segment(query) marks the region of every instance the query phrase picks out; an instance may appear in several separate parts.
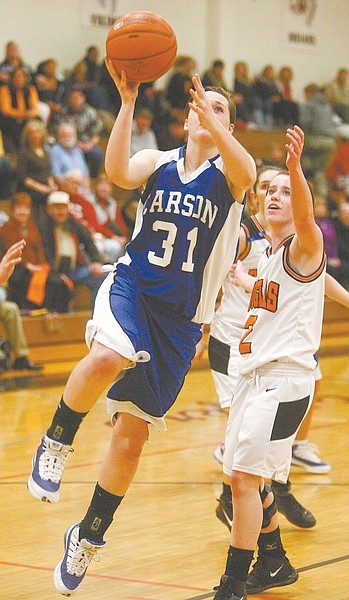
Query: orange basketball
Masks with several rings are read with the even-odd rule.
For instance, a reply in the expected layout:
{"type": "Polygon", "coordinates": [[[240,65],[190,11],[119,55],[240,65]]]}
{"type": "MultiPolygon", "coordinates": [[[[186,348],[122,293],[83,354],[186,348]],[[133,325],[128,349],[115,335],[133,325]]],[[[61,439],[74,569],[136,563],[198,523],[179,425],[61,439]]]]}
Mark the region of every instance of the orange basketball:
{"type": "Polygon", "coordinates": [[[116,70],[120,74],[123,69],[128,79],[138,82],[151,82],[165,74],[173,65],[177,51],[177,41],[175,33],[166,20],[154,13],[146,11],[132,12],[118,19],[110,29],[106,41],[106,54],[111,59],[116,70]]]}

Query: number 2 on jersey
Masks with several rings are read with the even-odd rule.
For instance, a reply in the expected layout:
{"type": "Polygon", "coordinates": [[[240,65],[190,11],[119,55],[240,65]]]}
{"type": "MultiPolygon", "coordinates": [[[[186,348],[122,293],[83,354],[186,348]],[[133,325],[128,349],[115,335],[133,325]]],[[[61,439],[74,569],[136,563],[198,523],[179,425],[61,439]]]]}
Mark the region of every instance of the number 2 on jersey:
{"type": "Polygon", "coordinates": [[[254,315],[250,315],[244,325],[244,332],[242,336],[239,344],[239,348],[240,354],[246,354],[251,353],[251,342],[245,342],[246,338],[250,335],[256,322],[258,318],[258,316],[254,315]]]}

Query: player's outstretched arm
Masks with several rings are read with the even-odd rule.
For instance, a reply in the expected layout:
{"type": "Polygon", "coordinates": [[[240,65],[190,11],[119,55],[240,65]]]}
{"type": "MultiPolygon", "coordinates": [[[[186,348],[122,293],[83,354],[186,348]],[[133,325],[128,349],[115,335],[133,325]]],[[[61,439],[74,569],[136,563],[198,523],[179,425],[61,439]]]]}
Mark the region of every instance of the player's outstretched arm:
{"type": "Polygon", "coordinates": [[[138,93],[139,83],[127,80],[124,70],[120,77],[114,68],[111,60],[106,57],[105,61],[108,70],[119,92],[121,99],[121,106],[109,138],[106,150],[105,159],[105,166],[106,172],[112,181],[120,187],[127,189],[136,189],[146,182],[153,171],[157,160],[162,152],[155,150],[143,150],[130,158],[130,153],[132,126],[135,104],[138,93]]]}
{"type": "Polygon", "coordinates": [[[334,278],[328,273],[326,273],[325,280],[325,296],[348,308],[349,308],[349,292],[334,278]]]}
{"type": "Polygon", "coordinates": [[[0,262],[0,285],[5,285],[12,273],[16,265],[20,263],[22,259],[22,255],[23,249],[25,245],[25,240],[23,239],[11,246],[7,251],[0,262]]]}
{"type": "Polygon", "coordinates": [[[304,133],[300,127],[297,126],[287,129],[286,135],[287,139],[286,149],[287,153],[286,160],[286,165],[289,171],[290,179],[292,211],[296,235],[293,243],[292,254],[296,266],[300,267],[302,273],[311,272],[312,268],[316,269],[321,262],[323,251],[323,237],[321,231],[315,222],[312,195],[301,166],[301,157],[304,145],[304,133]],[[302,266],[308,260],[307,270],[303,271],[302,266]]]}

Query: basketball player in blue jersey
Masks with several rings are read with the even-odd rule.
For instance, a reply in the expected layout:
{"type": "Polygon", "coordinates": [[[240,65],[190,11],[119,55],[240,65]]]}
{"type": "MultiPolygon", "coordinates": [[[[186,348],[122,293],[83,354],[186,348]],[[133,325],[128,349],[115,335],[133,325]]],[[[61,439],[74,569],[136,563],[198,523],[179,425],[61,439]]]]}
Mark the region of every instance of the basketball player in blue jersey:
{"type": "Polygon", "coordinates": [[[215,600],[245,600],[248,593],[255,594],[276,585],[287,585],[297,580],[298,574],[288,560],[280,538],[277,509],[271,490],[264,483],[264,477],[286,483],[291,463],[292,442],[311,404],[314,390],[314,355],[320,345],[325,285],[325,260],[322,234],[315,222],[311,193],[302,171],[300,161],[304,143],[304,132],[296,126],[287,130],[286,159],[287,172],[278,173],[270,182],[265,201],[265,209],[271,235],[271,245],[259,260],[256,280],[250,276],[252,289],[244,330],[239,346],[240,354],[239,375],[230,410],[224,452],[224,472],[231,477],[234,516],[225,571],[215,594],[215,600]],[[259,550],[257,561],[248,575],[257,541],[259,550]]]}
{"type": "Polygon", "coordinates": [[[105,544],[104,535],[136,472],[143,446],[154,432],[166,429],[164,417],[179,393],[201,337],[201,325],[212,320],[217,294],[236,252],[245,193],[255,180],[255,162],[233,136],[235,109],[228,93],[219,88],[205,91],[198,76],[194,76],[186,121],[187,145],[172,151],[143,150],[130,157],[131,130],[138,84],[127,81],[124,72],[120,78],[107,58],[107,67],[120,93],[122,104],[109,139],[106,154],[106,172],[116,185],[128,189],[144,188],[137,214],[134,232],[125,254],[105,280],[98,293],[92,318],[87,324],[86,338],[90,351],[71,373],[53,420],[36,453],[28,486],[30,492],[38,499],[57,502],[62,474],[75,435],[82,420],[109,384],[108,407],[114,424],[110,443],[89,508],[82,521],[72,525],[65,534],[65,553],[54,574],[55,587],[64,595],[70,595],[77,590],[95,553],[105,544]]]}

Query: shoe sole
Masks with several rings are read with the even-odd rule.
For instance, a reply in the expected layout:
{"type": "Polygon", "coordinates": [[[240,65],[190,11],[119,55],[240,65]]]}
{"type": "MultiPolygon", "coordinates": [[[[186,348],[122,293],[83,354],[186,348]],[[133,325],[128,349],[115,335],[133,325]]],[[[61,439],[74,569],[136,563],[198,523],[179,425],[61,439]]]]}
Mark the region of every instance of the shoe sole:
{"type": "Polygon", "coordinates": [[[305,463],[292,458],[291,464],[292,466],[296,466],[300,468],[302,468],[306,471],[313,474],[325,474],[331,471],[332,468],[331,465],[318,466],[318,467],[305,464],[305,463]]]}
{"type": "Polygon", "coordinates": [[[254,594],[259,594],[268,589],[269,589],[277,587],[282,587],[293,584],[294,583],[298,580],[299,576],[298,572],[295,571],[295,572],[291,574],[287,580],[268,584],[253,588],[254,587],[249,587],[247,583],[246,584],[246,590],[247,594],[256,595],[254,594]]]}
{"type": "Polygon", "coordinates": [[[61,566],[63,562],[64,557],[67,550],[67,539],[71,532],[76,526],[76,524],[74,524],[65,532],[64,537],[64,554],[63,559],[59,562],[55,568],[53,577],[54,579],[54,584],[56,589],[60,594],[68,597],[75,593],[79,588],[81,586],[77,586],[75,590],[69,590],[64,584],[62,580],[61,573],[61,566]]]}
{"type": "Polygon", "coordinates": [[[60,594],[65,596],[67,597],[71,596],[74,592],[65,587],[61,578],[60,570],[61,568],[62,560],[56,567],[54,571],[54,584],[56,589],[60,594]]]}
{"type": "Polygon", "coordinates": [[[44,490],[33,480],[32,476],[30,476],[27,482],[27,488],[31,495],[35,498],[44,502],[51,503],[58,503],[59,499],[59,493],[51,493],[44,490]]]}

